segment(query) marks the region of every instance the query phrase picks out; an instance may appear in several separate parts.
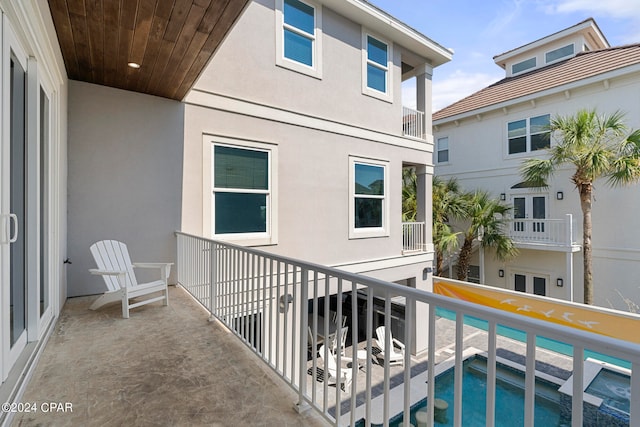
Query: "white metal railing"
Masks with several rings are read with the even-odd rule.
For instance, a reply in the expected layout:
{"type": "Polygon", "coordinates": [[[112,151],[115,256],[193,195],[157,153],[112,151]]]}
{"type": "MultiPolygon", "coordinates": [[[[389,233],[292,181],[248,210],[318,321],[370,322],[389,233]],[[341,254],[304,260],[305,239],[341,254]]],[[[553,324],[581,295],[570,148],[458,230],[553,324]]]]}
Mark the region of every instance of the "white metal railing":
{"type": "Polygon", "coordinates": [[[425,250],[424,239],[424,232],[425,222],[402,222],[403,234],[403,253],[412,252],[419,252],[425,250]]]}
{"type": "MultiPolygon", "coordinates": [[[[409,419],[411,403],[419,393],[421,398],[435,395],[435,380],[436,306],[456,312],[455,345],[455,384],[453,406],[453,424],[460,427],[462,420],[462,399],[463,319],[467,315],[488,321],[486,426],[495,426],[496,346],[497,325],[506,325],[526,332],[525,409],[525,427],[534,427],[534,417],[536,337],[541,336],[565,343],[573,347],[573,373],[584,372],[584,349],[631,361],[630,427],[640,426],[640,345],[419,290],[331,268],[235,245],[177,232],[178,282],[250,348],[298,393],[297,406],[302,410],[310,405],[334,425],[356,425],[356,408],[365,420],[371,420],[372,406],[372,368],[374,317],[377,321],[392,318],[391,297],[403,297],[406,303],[404,336],[399,337],[409,351],[419,338],[428,343],[427,382],[418,393],[411,388],[411,358],[408,350],[404,355],[401,392],[391,397],[391,375],[389,365],[384,363],[381,399],[376,399],[376,411],[382,410],[385,427],[389,425],[391,403],[402,402],[404,420],[409,419]],[[316,358],[313,349],[309,358],[308,342],[317,340],[321,330],[330,330],[330,304],[320,304],[324,296],[333,296],[341,303],[331,308],[340,320],[345,313],[360,313],[350,317],[347,325],[351,331],[363,331],[364,336],[358,344],[358,334],[353,334],[347,345],[360,348],[367,353],[364,372],[359,371],[356,362],[349,368],[341,367],[345,357],[337,353],[337,378],[348,369],[354,379],[349,387],[329,387],[327,381],[317,382],[313,374],[328,368],[316,358]],[[423,324],[415,325],[410,321],[425,310],[429,311],[423,324]],[[357,294],[366,299],[366,308],[361,310],[356,299],[348,296],[357,294]],[[384,309],[373,310],[374,294],[383,301],[384,309]],[[366,379],[354,380],[364,374],[366,379]]],[[[583,426],[583,377],[574,375],[571,426],[583,426]]],[[[389,355],[390,327],[387,331],[383,352],[389,355]]],[[[427,412],[434,415],[434,399],[427,399],[427,412]]],[[[428,420],[429,427],[434,425],[433,415],[428,420]]],[[[341,341],[339,328],[335,340],[341,341]]],[[[325,349],[324,360],[330,355],[325,349]]]]}
{"type": "Polygon", "coordinates": [[[424,125],[424,112],[423,112],[403,106],[402,108],[403,116],[402,114],[403,126],[403,135],[423,139],[425,138],[424,125]]]}
{"type": "Polygon", "coordinates": [[[574,222],[571,214],[567,214],[565,219],[521,219],[517,218],[511,219],[508,223],[509,231],[509,235],[514,242],[519,243],[525,243],[560,246],[571,246],[577,244],[574,234],[574,222]]]}

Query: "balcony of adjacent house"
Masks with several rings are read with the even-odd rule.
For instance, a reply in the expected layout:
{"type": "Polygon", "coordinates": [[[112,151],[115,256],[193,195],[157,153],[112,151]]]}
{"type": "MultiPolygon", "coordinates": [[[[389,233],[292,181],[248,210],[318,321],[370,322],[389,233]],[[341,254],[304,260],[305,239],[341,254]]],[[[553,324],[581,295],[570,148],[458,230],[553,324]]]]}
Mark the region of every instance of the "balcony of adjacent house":
{"type": "Polygon", "coordinates": [[[513,218],[508,221],[507,226],[509,231],[509,235],[518,248],[558,251],[565,252],[575,252],[580,251],[581,247],[576,237],[576,228],[575,219],[572,214],[567,214],[562,218],[513,218]]]}
{"type": "Polygon", "coordinates": [[[414,425],[466,425],[466,419],[487,426],[520,425],[640,425],[640,342],[629,323],[638,323],[639,316],[560,302],[501,290],[493,302],[484,287],[433,277],[436,294],[265,252],[177,232],[177,286],[171,288],[169,307],[159,302],[133,309],[129,319],[121,318],[119,302],[95,312],[87,309],[95,297],[69,298],[21,401],[35,403],[37,411],[15,411],[14,425],[213,425],[371,425],[400,426],[408,420],[414,425]],[[466,301],[464,295],[484,295],[484,306],[466,301]],[[440,288],[456,294],[457,298],[446,297],[440,288]],[[543,308],[546,317],[532,314],[543,308]]]}

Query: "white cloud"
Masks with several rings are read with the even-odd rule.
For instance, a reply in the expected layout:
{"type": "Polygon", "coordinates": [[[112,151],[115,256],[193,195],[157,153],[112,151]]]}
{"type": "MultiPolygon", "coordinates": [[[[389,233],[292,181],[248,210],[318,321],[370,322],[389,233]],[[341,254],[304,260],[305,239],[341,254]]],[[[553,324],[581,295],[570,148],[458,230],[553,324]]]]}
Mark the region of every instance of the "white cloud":
{"type": "Polygon", "coordinates": [[[503,2],[502,7],[497,10],[496,17],[491,21],[486,26],[483,32],[484,36],[493,37],[501,37],[507,30],[511,26],[518,21],[523,11],[522,6],[523,0],[510,0],[512,1],[503,2]]]}
{"type": "Polygon", "coordinates": [[[443,80],[434,79],[433,86],[433,112],[437,111],[488,86],[504,77],[501,73],[496,74],[480,73],[467,73],[457,69],[455,72],[449,75],[443,80]]]}
{"type": "Polygon", "coordinates": [[[640,16],[640,2],[632,0],[610,0],[606,1],[598,0],[559,0],[550,5],[549,10],[553,13],[563,13],[584,12],[608,16],[615,18],[619,18],[623,19],[632,18],[640,16]]]}

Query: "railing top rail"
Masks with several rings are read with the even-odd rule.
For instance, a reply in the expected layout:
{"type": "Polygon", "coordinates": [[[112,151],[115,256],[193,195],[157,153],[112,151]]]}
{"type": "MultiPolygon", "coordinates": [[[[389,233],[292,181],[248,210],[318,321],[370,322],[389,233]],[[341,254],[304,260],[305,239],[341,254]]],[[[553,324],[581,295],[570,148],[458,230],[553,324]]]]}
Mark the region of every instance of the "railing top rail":
{"type": "MultiPolygon", "coordinates": [[[[626,341],[602,335],[507,312],[501,310],[448,297],[358,274],[348,272],[334,268],[273,254],[231,243],[218,241],[177,231],[176,235],[181,235],[217,244],[292,265],[302,269],[316,271],[325,275],[364,285],[379,290],[383,290],[412,300],[462,312],[466,315],[470,315],[504,324],[514,328],[532,332],[539,335],[565,342],[572,345],[579,345],[592,350],[604,352],[640,364],[640,344],[626,341]]],[[[445,279],[455,282],[451,279],[445,279]]]]}
{"type": "Polygon", "coordinates": [[[508,218],[507,221],[514,222],[551,222],[566,223],[567,219],[547,218],[541,218],[537,219],[529,218],[508,218]]]}

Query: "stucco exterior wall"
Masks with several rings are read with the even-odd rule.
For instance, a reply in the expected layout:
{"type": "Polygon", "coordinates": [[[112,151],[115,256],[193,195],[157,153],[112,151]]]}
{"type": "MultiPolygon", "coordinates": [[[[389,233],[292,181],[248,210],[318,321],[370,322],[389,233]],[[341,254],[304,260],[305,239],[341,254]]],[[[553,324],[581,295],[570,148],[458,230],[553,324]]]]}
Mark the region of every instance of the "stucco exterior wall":
{"type": "MultiPolygon", "coordinates": [[[[571,115],[581,108],[595,109],[600,113],[624,112],[627,125],[635,129],[640,128],[640,73],[634,72],[611,77],[555,94],[520,103],[481,114],[480,118],[474,115],[454,123],[437,123],[434,139],[449,136],[449,163],[436,165],[435,174],[441,178],[456,177],[465,189],[480,188],[490,190],[497,198],[501,192],[506,194],[506,203],[512,203],[512,195],[527,192],[535,194],[535,190],[512,190],[512,186],[522,181],[519,170],[524,160],[531,157],[531,153],[515,156],[507,156],[507,122],[547,114],[571,115]]],[[[639,283],[634,275],[640,263],[640,234],[637,230],[635,216],[640,206],[639,185],[623,188],[610,188],[604,179],[596,182],[593,207],[593,255],[596,305],[627,309],[627,304],[623,302],[617,291],[637,302],[639,283]]],[[[564,218],[566,214],[572,214],[575,221],[574,232],[578,243],[582,243],[582,213],[577,192],[570,180],[571,168],[562,168],[548,184],[548,218],[564,218]],[[564,193],[564,200],[556,200],[558,190],[564,193]]],[[[554,252],[544,255],[547,259],[531,256],[531,250],[521,256],[515,262],[535,268],[553,270],[560,278],[565,269],[564,252],[554,252]]],[[[574,259],[574,281],[577,291],[578,300],[582,301],[582,252],[577,252],[574,259]]],[[[486,283],[500,285],[500,281],[493,281],[489,274],[486,283]]]]}
{"type": "Polygon", "coordinates": [[[322,78],[318,79],[276,65],[276,35],[275,0],[258,0],[251,3],[218,50],[196,84],[194,88],[294,111],[326,119],[398,135],[402,135],[401,82],[401,47],[393,46],[392,90],[393,103],[362,94],[362,27],[327,8],[322,7],[322,78]]]}
{"type": "MultiPolygon", "coordinates": [[[[127,243],[133,262],[176,262],[176,246],[174,232],[180,228],[181,214],[184,105],[179,102],[70,80],[69,84],[68,167],[68,256],[73,264],[67,266],[69,296],[102,293],[106,289],[101,277],[89,275],[88,269],[96,267],[88,249],[94,242],[105,239],[120,240],[127,243]]],[[[144,273],[140,273],[139,280],[145,280],[144,273]]],[[[170,280],[176,276],[174,271],[170,280]]]]}
{"type": "Polygon", "coordinates": [[[401,203],[402,169],[403,163],[430,163],[430,153],[366,140],[349,136],[207,108],[203,106],[187,105],[185,113],[185,173],[182,228],[185,232],[206,235],[211,220],[209,206],[211,196],[209,176],[206,170],[212,159],[204,158],[210,135],[236,138],[240,146],[244,140],[278,145],[277,191],[278,205],[277,215],[278,237],[277,245],[263,247],[268,251],[326,265],[340,265],[402,256],[401,203]],[[386,200],[389,205],[389,237],[349,239],[349,156],[363,157],[388,162],[389,193],[386,200]]]}

